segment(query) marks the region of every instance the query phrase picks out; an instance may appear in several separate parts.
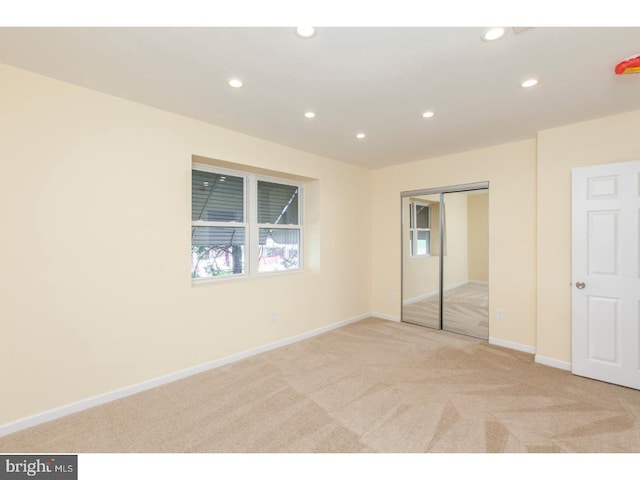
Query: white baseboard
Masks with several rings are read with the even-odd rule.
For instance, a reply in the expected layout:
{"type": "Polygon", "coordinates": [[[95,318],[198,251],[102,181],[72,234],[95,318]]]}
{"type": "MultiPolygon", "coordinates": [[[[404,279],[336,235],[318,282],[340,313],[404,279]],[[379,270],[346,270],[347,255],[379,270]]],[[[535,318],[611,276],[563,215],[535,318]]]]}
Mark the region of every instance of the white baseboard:
{"type": "Polygon", "coordinates": [[[535,355],[535,362],[548,366],[568,371],[572,371],[572,366],[570,362],[562,361],[555,359],[538,355],[535,355]]]}
{"type": "Polygon", "coordinates": [[[385,314],[377,312],[370,312],[369,316],[385,320],[396,322],[400,322],[400,316],[392,315],[385,314]]]}
{"type": "Polygon", "coordinates": [[[536,348],[532,346],[520,344],[495,338],[489,338],[489,343],[496,345],[528,353],[535,354],[534,361],[537,363],[556,368],[564,370],[571,371],[571,363],[554,359],[536,354],[536,348]]]}
{"type": "MultiPolygon", "coordinates": [[[[407,305],[411,304],[439,295],[439,289],[437,289],[426,293],[403,301],[403,305],[407,305]]],[[[487,282],[474,281],[468,280],[456,283],[444,288],[444,293],[454,289],[462,287],[468,284],[483,284],[487,285],[487,282]]]]}
{"type": "Polygon", "coordinates": [[[439,295],[439,290],[435,290],[415,297],[413,297],[402,302],[403,305],[408,305],[437,296],[439,295]]]}
{"type": "Polygon", "coordinates": [[[135,394],[197,374],[265,352],[303,340],[307,339],[373,316],[381,316],[377,314],[366,313],[310,331],[268,344],[225,357],[180,371],[151,379],[146,381],[69,404],[0,426],[0,437],[4,436],[53,420],[135,394]]]}
{"type": "Polygon", "coordinates": [[[493,345],[499,346],[515,350],[531,354],[535,354],[536,348],[532,346],[504,340],[492,337],[489,338],[489,343],[493,345]]]}

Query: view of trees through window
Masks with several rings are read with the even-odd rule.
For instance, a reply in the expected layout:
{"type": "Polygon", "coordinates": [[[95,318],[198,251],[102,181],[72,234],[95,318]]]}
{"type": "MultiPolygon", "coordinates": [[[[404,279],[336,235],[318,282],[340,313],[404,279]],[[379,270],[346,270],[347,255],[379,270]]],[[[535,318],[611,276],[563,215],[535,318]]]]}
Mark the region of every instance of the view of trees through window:
{"type": "Polygon", "coordinates": [[[193,168],[192,173],[192,223],[191,278],[204,278],[245,274],[253,267],[260,273],[299,269],[301,253],[300,186],[260,180],[251,175],[239,176],[193,168]],[[246,205],[247,189],[257,192],[251,196],[255,199],[252,205],[246,205]],[[256,236],[252,244],[250,231],[256,236]],[[254,216],[248,213],[254,208],[254,216]],[[249,218],[256,219],[250,223],[249,218]]]}

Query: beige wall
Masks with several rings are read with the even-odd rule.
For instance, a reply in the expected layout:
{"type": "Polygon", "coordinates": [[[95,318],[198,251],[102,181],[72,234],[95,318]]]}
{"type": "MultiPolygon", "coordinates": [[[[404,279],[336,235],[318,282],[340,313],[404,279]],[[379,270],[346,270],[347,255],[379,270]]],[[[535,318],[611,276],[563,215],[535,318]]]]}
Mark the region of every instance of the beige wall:
{"type": "Polygon", "coordinates": [[[488,194],[484,193],[476,195],[468,195],[468,240],[469,280],[475,281],[488,282],[488,278],[489,258],[488,259],[489,247],[488,194]]]}
{"type": "Polygon", "coordinates": [[[1,425],[57,407],[217,359],[370,312],[370,171],[302,152],[12,68],[0,65],[0,210],[2,266],[0,270],[0,384],[2,388],[1,425]],[[193,286],[190,277],[190,213],[191,163],[193,154],[319,179],[310,188],[315,203],[308,211],[313,231],[308,232],[318,252],[307,272],[259,278],[230,280],[193,286]],[[268,320],[270,311],[278,314],[273,325],[268,320]]]}
{"type": "Polygon", "coordinates": [[[640,160],[640,110],[624,114],[539,132],[538,137],[538,216],[537,220],[538,230],[538,290],[537,355],[567,362],[571,360],[571,169],[576,167],[635,160],[640,160]]]}
{"type": "MultiPolygon", "coordinates": [[[[372,253],[374,259],[382,258],[385,252],[400,252],[400,192],[414,190],[485,181],[490,181],[489,216],[490,265],[489,270],[490,294],[490,336],[494,338],[529,346],[536,345],[536,232],[535,228],[536,208],[536,140],[514,143],[381,169],[373,171],[372,203],[373,211],[372,226],[375,233],[372,237],[372,253]],[[505,310],[505,320],[495,320],[495,311],[498,307],[505,310]]],[[[372,310],[386,316],[398,318],[400,314],[400,256],[385,255],[386,261],[374,261],[372,265],[372,310]]]]}

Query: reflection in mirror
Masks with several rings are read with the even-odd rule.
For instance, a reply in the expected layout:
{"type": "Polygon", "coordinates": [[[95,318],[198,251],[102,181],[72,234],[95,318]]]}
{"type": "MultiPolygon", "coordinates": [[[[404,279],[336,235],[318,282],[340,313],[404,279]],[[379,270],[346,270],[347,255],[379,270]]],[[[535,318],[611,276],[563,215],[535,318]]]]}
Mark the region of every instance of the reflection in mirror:
{"type": "Polygon", "coordinates": [[[488,194],[486,189],[468,192],[444,193],[443,198],[446,213],[445,226],[448,254],[444,257],[443,274],[444,292],[442,306],[442,324],[444,330],[486,339],[489,335],[488,310],[488,194]]]}
{"type": "Polygon", "coordinates": [[[433,328],[440,328],[439,302],[439,266],[440,244],[440,194],[430,195],[403,198],[403,249],[403,290],[402,317],[403,321],[433,328]]]}
{"type": "Polygon", "coordinates": [[[407,196],[402,198],[402,321],[486,339],[489,335],[488,320],[488,189],[450,193],[439,193],[428,195],[407,196]],[[440,291],[442,279],[443,296],[440,291]],[[439,230],[443,224],[442,236],[439,230]]]}

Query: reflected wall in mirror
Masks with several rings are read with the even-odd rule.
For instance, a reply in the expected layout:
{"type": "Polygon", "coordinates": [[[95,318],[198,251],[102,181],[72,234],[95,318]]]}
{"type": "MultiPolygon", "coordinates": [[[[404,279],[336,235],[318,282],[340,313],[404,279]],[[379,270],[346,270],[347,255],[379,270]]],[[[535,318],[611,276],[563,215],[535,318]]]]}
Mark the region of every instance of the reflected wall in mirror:
{"type": "Polygon", "coordinates": [[[444,257],[443,276],[442,324],[444,330],[487,339],[489,335],[488,308],[488,194],[486,190],[450,193],[443,194],[446,236],[448,240],[449,255],[444,257]]]}
{"type": "Polygon", "coordinates": [[[432,328],[441,329],[485,339],[489,337],[488,301],[488,189],[448,192],[446,188],[438,193],[402,195],[402,321],[432,328]]]}
{"type": "Polygon", "coordinates": [[[439,310],[439,277],[440,231],[440,194],[403,198],[403,209],[402,286],[403,298],[402,317],[404,321],[433,328],[441,328],[439,310]],[[419,219],[414,218],[427,208],[429,220],[425,235],[419,219]],[[421,240],[421,236],[428,240],[421,240]]]}

